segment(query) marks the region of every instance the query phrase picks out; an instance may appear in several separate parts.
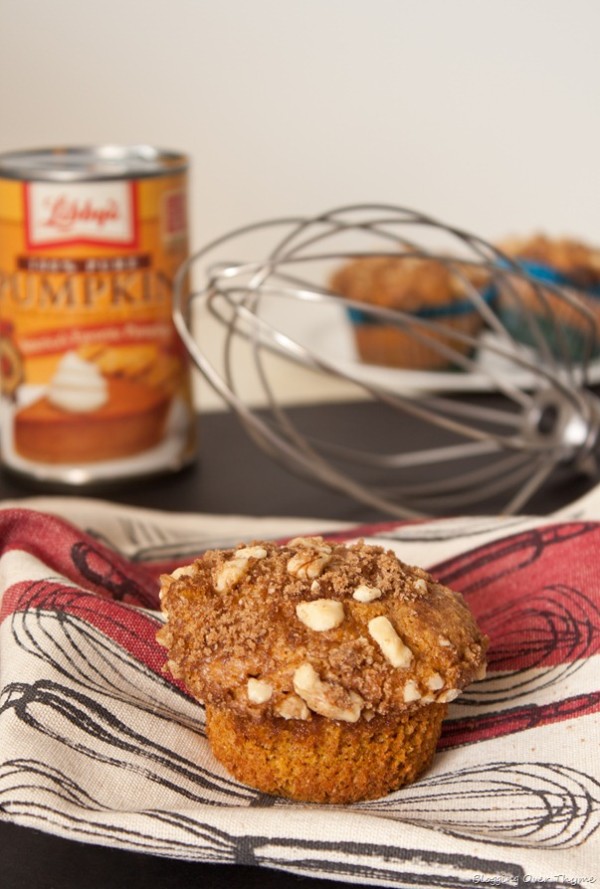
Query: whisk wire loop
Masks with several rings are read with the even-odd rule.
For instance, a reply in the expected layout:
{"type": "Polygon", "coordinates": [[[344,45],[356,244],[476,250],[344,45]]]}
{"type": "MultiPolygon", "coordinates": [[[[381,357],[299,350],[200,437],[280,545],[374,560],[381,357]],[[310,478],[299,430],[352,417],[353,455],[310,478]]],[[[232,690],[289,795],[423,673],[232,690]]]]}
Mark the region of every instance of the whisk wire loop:
{"type": "Polygon", "coordinates": [[[501,496],[500,513],[520,510],[559,467],[570,466],[576,471],[595,472],[600,414],[597,398],[590,389],[590,368],[597,342],[595,315],[573,289],[537,280],[520,264],[481,238],[419,212],[386,204],[356,204],[309,217],[290,217],[247,225],[218,238],[191,256],[178,272],[175,283],[174,320],[186,348],[203,376],[236,414],[255,444],[291,471],[328,486],[379,511],[401,518],[470,508],[493,495],[501,496]],[[355,387],[359,395],[384,404],[399,415],[388,442],[374,441],[369,449],[352,447],[347,441],[317,439],[300,428],[297,416],[293,421],[277,388],[278,374],[272,360],[290,362],[312,373],[335,378],[355,387]],[[461,289],[465,306],[485,332],[458,329],[444,315],[363,302],[337,293],[330,283],[331,268],[370,258],[434,262],[445,269],[461,289]],[[452,369],[442,374],[430,373],[431,381],[411,389],[411,372],[381,371],[346,355],[332,354],[298,333],[299,311],[306,318],[325,312],[328,325],[349,331],[348,313],[364,317],[367,323],[397,330],[452,369]],[[439,430],[445,441],[411,451],[402,435],[402,414],[439,430]],[[222,348],[217,358],[199,344],[203,317],[210,317],[222,334],[222,348]],[[237,360],[241,348],[249,355],[263,397],[258,408],[243,393],[247,363],[237,360]],[[475,404],[452,384],[461,379],[467,383],[464,391],[490,390],[502,397],[491,406],[475,404]],[[507,324],[496,304],[500,292],[526,333],[522,341],[507,324]],[[578,333],[575,349],[562,317],[567,313],[578,333]],[[256,240],[267,240],[263,259],[256,259],[256,240]],[[202,274],[201,287],[189,289],[191,273],[202,274]],[[414,478],[417,467],[427,468],[425,479],[414,478]]]}

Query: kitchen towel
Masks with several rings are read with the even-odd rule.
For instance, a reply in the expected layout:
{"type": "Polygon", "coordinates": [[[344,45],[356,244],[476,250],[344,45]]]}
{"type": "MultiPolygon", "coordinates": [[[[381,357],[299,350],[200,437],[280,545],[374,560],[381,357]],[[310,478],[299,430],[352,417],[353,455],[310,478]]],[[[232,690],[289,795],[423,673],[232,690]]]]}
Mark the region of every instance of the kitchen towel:
{"type": "Polygon", "coordinates": [[[357,527],[308,519],[172,514],[82,499],[40,498],[0,503],[0,818],[73,839],[188,860],[249,864],[360,884],[424,889],[481,885],[588,886],[600,883],[600,689],[600,494],[595,493],[552,517],[460,517],[357,527]],[[166,653],[154,640],[162,619],[157,607],[158,577],[211,547],[224,547],[259,538],[281,539],[309,532],[347,541],[358,538],[393,549],[404,561],[428,568],[438,579],[464,594],[490,641],[488,678],[475,684],[451,704],[434,764],[419,781],[385,798],[345,807],[306,805],[266,796],[234,781],[212,756],[205,738],[203,709],[162,671],[166,653]]]}

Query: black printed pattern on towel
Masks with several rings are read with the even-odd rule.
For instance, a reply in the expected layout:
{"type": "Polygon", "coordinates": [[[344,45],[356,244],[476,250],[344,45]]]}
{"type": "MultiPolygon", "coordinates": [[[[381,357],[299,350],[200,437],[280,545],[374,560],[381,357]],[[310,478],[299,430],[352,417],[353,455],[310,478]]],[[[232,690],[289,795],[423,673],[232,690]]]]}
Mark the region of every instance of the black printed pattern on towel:
{"type": "MultiPolygon", "coordinates": [[[[593,773],[544,756],[543,746],[529,759],[484,756],[485,763],[461,765],[461,756],[445,759],[456,747],[473,751],[529,731],[528,747],[535,746],[535,731],[599,712],[600,702],[591,662],[599,650],[600,526],[589,522],[544,528],[503,537],[434,567],[433,573],[464,592],[483,629],[491,635],[490,676],[452,704],[434,770],[412,786],[386,798],[353,806],[354,818],[376,817],[405,833],[412,827],[432,836],[432,844],[382,843],[306,836],[286,825],[286,814],[304,807],[267,797],[235,782],[213,761],[205,740],[202,709],[162,672],[164,654],[153,638],[161,618],[148,605],[156,601],[156,566],[130,564],[111,549],[59,521],[31,515],[24,526],[5,521],[4,552],[30,549],[38,562],[49,566],[46,578],[15,577],[2,596],[2,664],[5,680],[0,699],[0,817],[81,839],[190,860],[249,863],[367,884],[406,887],[473,887],[474,875],[504,880],[507,885],[539,885],[528,877],[527,850],[561,851],[582,848],[596,836],[600,814],[600,784],[593,773]],[[279,812],[280,835],[257,831],[252,817],[279,812]],[[16,752],[14,738],[27,740],[16,752]]],[[[382,542],[407,531],[407,525],[375,528],[382,542]]]]}

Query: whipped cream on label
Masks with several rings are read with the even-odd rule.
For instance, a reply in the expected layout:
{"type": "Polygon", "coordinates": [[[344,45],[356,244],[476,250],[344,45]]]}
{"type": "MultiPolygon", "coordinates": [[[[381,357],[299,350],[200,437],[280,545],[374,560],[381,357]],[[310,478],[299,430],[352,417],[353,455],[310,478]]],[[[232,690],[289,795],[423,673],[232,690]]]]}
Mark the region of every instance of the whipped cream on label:
{"type": "Polygon", "coordinates": [[[75,352],[68,352],[61,360],[54,376],[50,382],[47,394],[48,400],[55,406],[69,412],[86,412],[98,409],[108,401],[108,383],[96,365],[79,357],[75,352]]]}

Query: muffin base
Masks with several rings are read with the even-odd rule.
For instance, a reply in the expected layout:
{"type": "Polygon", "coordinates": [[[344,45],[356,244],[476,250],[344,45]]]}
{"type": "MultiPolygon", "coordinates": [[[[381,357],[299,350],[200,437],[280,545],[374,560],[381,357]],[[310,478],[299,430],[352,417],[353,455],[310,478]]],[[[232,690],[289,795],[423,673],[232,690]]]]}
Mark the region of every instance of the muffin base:
{"type": "MultiPolygon", "coordinates": [[[[527,282],[519,280],[512,280],[513,294],[500,287],[497,302],[497,312],[501,321],[516,341],[535,348],[539,345],[528,324],[527,315],[533,316],[542,336],[550,348],[553,355],[559,359],[577,360],[586,357],[597,357],[600,352],[600,343],[597,333],[594,339],[594,333],[588,319],[581,311],[571,306],[568,301],[557,297],[553,292],[542,288],[543,297],[527,282]]],[[[580,290],[574,289],[570,291],[590,313],[597,329],[600,329],[600,297],[591,296],[580,290]]]]}
{"type": "MultiPolygon", "coordinates": [[[[382,325],[371,323],[355,323],[353,329],[357,350],[362,361],[369,364],[416,370],[438,370],[452,367],[452,363],[448,357],[434,347],[427,345],[408,333],[388,325],[382,325]]],[[[447,329],[453,328],[470,336],[475,336],[480,332],[483,322],[479,316],[474,315],[451,322],[445,321],[447,329]]],[[[429,331],[428,336],[433,340],[461,355],[469,355],[473,350],[470,345],[436,331],[429,331]]]]}
{"type": "Polygon", "coordinates": [[[306,802],[344,804],[381,797],[415,780],[429,765],[434,755],[447,705],[434,703],[419,707],[393,718],[376,716],[371,720],[351,724],[333,721],[314,714],[310,721],[284,720],[280,718],[251,719],[211,705],[206,706],[207,735],[213,753],[235,778],[241,782],[269,794],[306,802]]]}

